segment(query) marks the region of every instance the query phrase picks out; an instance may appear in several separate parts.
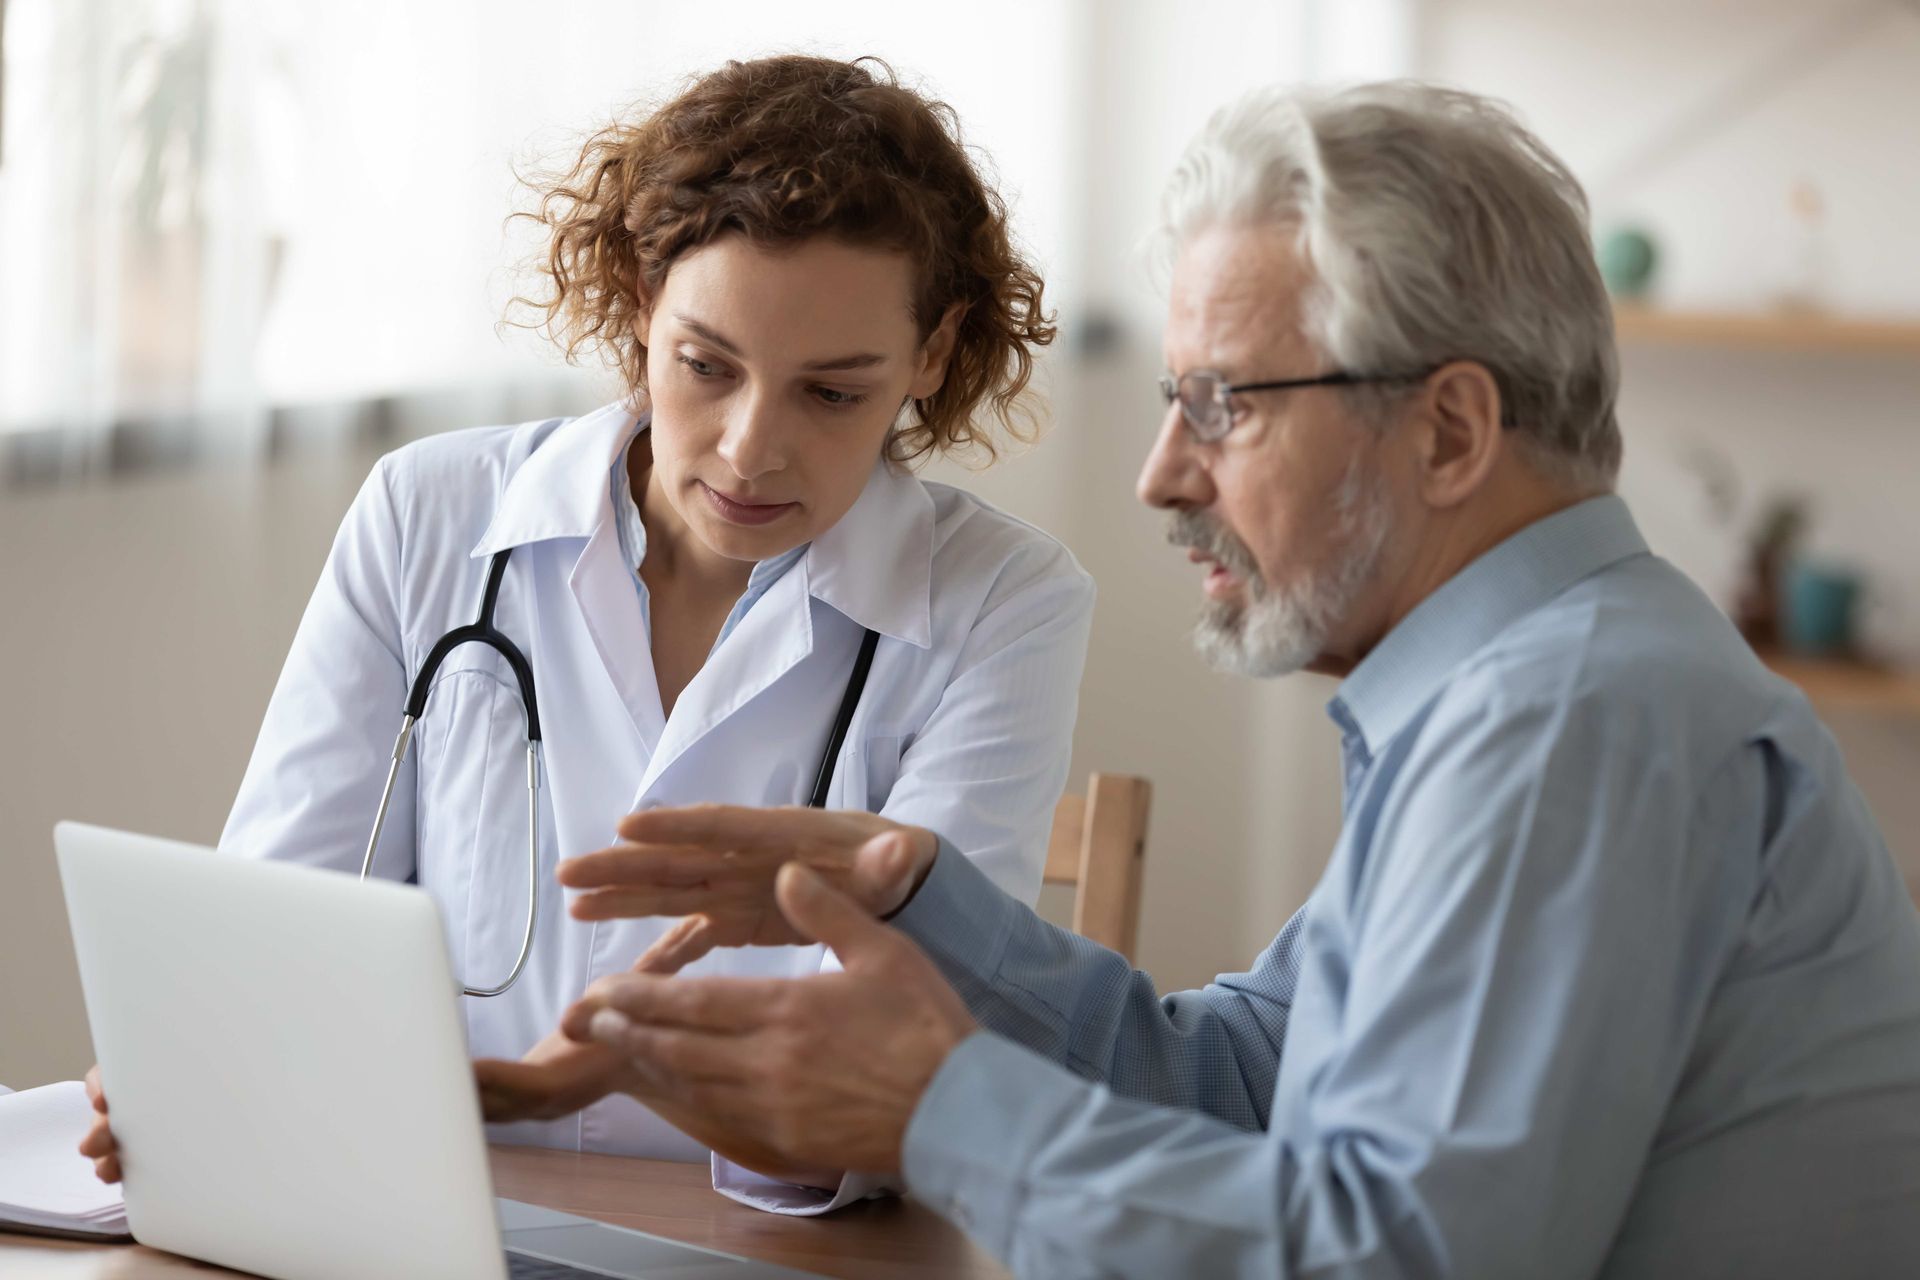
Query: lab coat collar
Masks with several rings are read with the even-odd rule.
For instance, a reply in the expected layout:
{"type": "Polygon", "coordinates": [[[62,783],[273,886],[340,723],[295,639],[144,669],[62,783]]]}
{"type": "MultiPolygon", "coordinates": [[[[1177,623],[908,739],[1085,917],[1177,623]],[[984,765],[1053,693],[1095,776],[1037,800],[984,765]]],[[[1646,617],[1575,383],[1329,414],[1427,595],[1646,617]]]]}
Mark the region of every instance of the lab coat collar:
{"type": "MultiPolygon", "coordinates": [[[[914,475],[881,459],[852,507],[836,524],[812,542],[804,561],[810,594],[862,626],[924,649],[931,647],[931,582],[935,515],[931,495],[914,475]]],[[[531,453],[508,480],[492,521],[470,555],[479,559],[510,547],[553,538],[589,538],[613,516],[608,473],[642,423],[630,405],[619,401],[559,427],[531,453]]]]}
{"type": "Polygon", "coordinates": [[[883,459],[876,464],[861,495],[838,522],[812,542],[805,560],[811,596],[834,608],[859,625],[923,649],[931,648],[931,584],[935,514],[932,498],[921,481],[901,467],[883,459]]]}
{"type": "Polygon", "coordinates": [[[471,553],[472,558],[488,557],[501,550],[547,539],[591,537],[610,516],[609,471],[639,427],[639,418],[626,402],[617,402],[561,425],[540,442],[509,478],[488,528],[471,553]]]}

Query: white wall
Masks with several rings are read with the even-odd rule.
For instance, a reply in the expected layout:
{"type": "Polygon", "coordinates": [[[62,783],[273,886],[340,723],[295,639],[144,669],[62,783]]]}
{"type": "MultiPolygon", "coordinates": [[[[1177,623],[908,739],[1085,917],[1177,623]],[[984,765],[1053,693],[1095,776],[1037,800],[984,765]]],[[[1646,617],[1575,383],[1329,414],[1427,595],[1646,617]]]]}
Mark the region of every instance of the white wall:
{"type": "MultiPolygon", "coordinates": [[[[1825,305],[1844,314],[1920,316],[1920,260],[1913,233],[1920,204],[1920,11],[1899,3],[1810,5],[1789,0],[1695,0],[1691,3],[1485,0],[1432,0],[1422,73],[1505,98],[1590,183],[1599,231],[1630,222],[1650,228],[1662,247],[1658,299],[1674,308],[1761,309],[1796,270],[1796,242],[1787,196],[1795,182],[1812,182],[1827,209],[1822,247],[1825,305]],[[1782,72],[1759,102],[1657,166],[1632,164],[1667,133],[1758,67],[1782,72]]],[[[1716,529],[1683,460],[1704,446],[1733,464],[1747,502],[1777,490],[1805,492],[1815,503],[1811,551],[1855,562],[1872,575],[1881,604],[1869,620],[1880,648],[1920,664],[1920,518],[1911,495],[1920,474],[1920,363],[1912,359],[1648,349],[1627,345],[1621,414],[1628,445],[1626,487],[1656,543],[1718,593],[1730,588],[1739,529],[1716,529]]]]}
{"type": "MultiPolygon", "coordinates": [[[[285,288],[262,346],[270,388],[284,397],[337,395],[341,369],[309,358],[317,342],[345,348],[356,383],[379,388],[432,384],[473,376],[501,358],[493,321],[525,279],[512,270],[533,247],[522,224],[503,229],[507,210],[526,201],[511,179],[515,165],[532,174],[569,161],[585,136],[633,105],[669,97],[685,79],[732,59],[784,52],[884,56],[910,81],[953,103],[972,141],[990,152],[1028,240],[1047,259],[1065,235],[1055,159],[1069,147],[1060,65],[1068,6],[979,0],[966,23],[941,22],[918,6],[859,0],[817,6],[742,0],[715,7],[614,0],[534,6],[512,0],[346,0],[284,9],[276,38],[300,47],[298,84],[307,105],[306,133],[320,145],[286,211],[295,247],[286,265],[285,288]],[[445,287],[391,306],[382,282],[420,277],[422,254],[445,287]]],[[[537,340],[509,334],[508,350],[539,359],[537,340]]]]}
{"type": "MultiPolygon", "coordinates": [[[[1519,0],[1429,0],[1421,74],[1506,98],[1591,187],[1598,228],[1631,222],[1651,228],[1662,246],[1659,299],[1673,308],[1762,309],[1797,267],[1788,191],[1796,181],[1815,184],[1825,205],[1823,304],[1839,314],[1920,316],[1920,75],[1920,9],[1902,3],[1809,5],[1788,0],[1726,0],[1524,3],[1519,0]],[[1632,160],[1757,69],[1766,88],[1753,105],[1660,164],[1636,166],[1632,160]]],[[[1863,630],[1877,652],[1915,668],[1920,658],[1920,361],[1910,358],[1627,346],[1623,350],[1622,424],[1628,450],[1621,484],[1652,544],[1725,602],[1736,580],[1742,538],[1764,496],[1787,491],[1808,497],[1813,515],[1808,552],[1863,569],[1872,587],[1863,630]],[[1706,452],[1732,468],[1742,498],[1732,523],[1715,517],[1690,460],[1706,452]]],[[[1920,723],[1851,715],[1831,722],[1912,883],[1920,884],[1920,800],[1910,783],[1920,765],[1920,723]]]]}

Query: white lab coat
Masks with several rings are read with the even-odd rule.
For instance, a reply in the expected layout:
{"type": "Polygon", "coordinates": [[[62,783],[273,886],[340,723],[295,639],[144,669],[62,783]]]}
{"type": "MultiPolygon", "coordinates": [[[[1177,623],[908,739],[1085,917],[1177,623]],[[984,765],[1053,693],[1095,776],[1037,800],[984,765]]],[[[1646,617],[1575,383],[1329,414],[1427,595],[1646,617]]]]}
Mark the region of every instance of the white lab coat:
{"type": "MultiPolygon", "coordinates": [[[[943,833],[1013,896],[1037,897],[1051,811],[1064,783],[1093,595],[1091,580],[1053,539],[962,492],[879,464],[853,507],[753,604],[663,717],[633,569],[621,552],[608,475],[637,428],[631,411],[616,405],[577,419],[447,433],[404,447],[379,462],[348,512],[296,635],[220,845],[234,852],[357,871],[413,674],[439,636],[476,618],[490,556],[512,546],[495,620],[531,661],[545,745],[539,816],[541,896],[535,942],[524,973],[504,996],[463,1001],[473,1054],[514,1059],[554,1028],[562,1010],[599,976],[625,971],[669,921],[574,922],[552,877],[557,860],[609,845],[618,818],[636,808],[707,801],[754,805],[804,804],[864,628],[881,633],[867,686],[837,764],[828,807],[871,810],[943,833]]],[[[525,916],[526,792],[522,706],[509,670],[489,649],[466,644],[444,662],[399,780],[375,868],[385,878],[415,877],[442,909],[457,975],[470,986],[497,984],[516,957],[525,916]]],[[[657,1157],[705,1159],[705,1150],[623,1095],[560,1121],[494,1127],[494,1140],[657,1157]]],[[[688,972],[774,976],[816,973],[831,958],[818,946],[716,951],[688,972]]],[[[791,1210],[825,1207],[824,1198],[771,1191],[757,1202],[791,1210]]],[[[717,1185],[736,1191],[753,1178],[716,1160],[717,1185]]]]}

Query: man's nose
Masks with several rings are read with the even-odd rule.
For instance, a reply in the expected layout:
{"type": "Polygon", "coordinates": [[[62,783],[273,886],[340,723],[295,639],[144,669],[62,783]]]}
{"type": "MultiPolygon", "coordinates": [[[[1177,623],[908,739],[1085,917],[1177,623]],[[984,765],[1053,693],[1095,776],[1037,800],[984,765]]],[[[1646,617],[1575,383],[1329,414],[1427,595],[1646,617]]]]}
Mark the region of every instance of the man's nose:
{"type": "Polygon", "coordinates": [[[1136,493],[1141,502],[1159,509],[1195,508],[1209,506],[1214,496],[1212,482],[1201,457],[1201,449],[1186,428],[1179,404],[1168,404],[1157,436],[1137,480],[1136,493]]]}

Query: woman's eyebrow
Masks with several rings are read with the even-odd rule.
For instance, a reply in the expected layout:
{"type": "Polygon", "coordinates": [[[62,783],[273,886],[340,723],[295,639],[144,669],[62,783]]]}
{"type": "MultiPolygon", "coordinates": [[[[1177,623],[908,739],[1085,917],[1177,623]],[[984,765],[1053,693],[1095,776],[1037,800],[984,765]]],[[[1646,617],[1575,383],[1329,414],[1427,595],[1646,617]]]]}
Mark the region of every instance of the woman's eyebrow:
{"type": "Polygon", "coordinates": [[[709,326],[687,315],[675,313],[674,319],[704,341],[718,348],[725,353],[737,357],[742,355],[741,351],[732,341],[709,326]]]}
{"type": "Polygon", "coordinates": [[[814,372],[859,370],[886,363],[890,357],[876,353],[859,353],[826,360],[808,362],[802,366],[803,370],[814,372]]]}
{"type": "MultiPolygon", "coordinates": [[[[801,366],[804,371],[815,372],[860,370],[887,363],[890,357],[880,353],[864,352],[808,362],[801,366]]],[[[743,354],[737,345],[709,325],[684,314],[675,313],[674,319],[700,339],[733,356],[743,358],[743,354]]]]}

